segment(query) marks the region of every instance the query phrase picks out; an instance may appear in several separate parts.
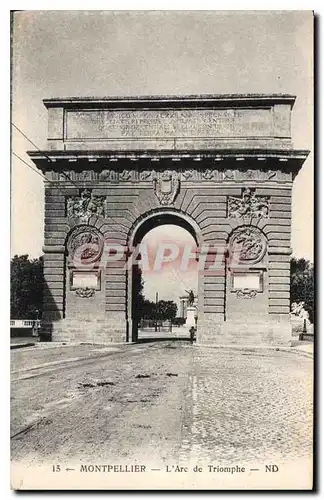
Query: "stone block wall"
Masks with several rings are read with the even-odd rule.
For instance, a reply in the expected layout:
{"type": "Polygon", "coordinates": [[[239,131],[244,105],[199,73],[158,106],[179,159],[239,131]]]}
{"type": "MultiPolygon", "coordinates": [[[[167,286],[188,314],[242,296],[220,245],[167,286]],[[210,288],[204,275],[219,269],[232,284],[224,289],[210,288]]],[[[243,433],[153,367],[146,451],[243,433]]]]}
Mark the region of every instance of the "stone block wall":
{"type": "Polygon", "coordinates": [[[198,281],[198,341],[202,343],[287,343],[290,335],[289,319],[291,202],[293,180],[308,152],[292,150],[290,120],[294,96],[190,96],[186,98],[72,99],[45,100],[50,115],[47,157],[38,152],[28,153],[45,175],[45,252],[44,331],[54,339],[107,342],[131,341],[133,337],[132,310],[132,278],[124,263],[131,254],[134,241],[139,242],[147,229],[162,223],[175,223],[189,230],[206,260],[198,281]],[[71,255],[77,247],[75,234],[106,245],[116,244],[125,249],[122,259],[102,264],[101,254],[93,264],[101,269],[101,283],[85,291],[71,284],[71,255]],[[254,228],[267,249],[257,262],[246,261],[241,269],[246,273],[262,272],[263,284],[260,290],[234,290],[232,272],[228,259],[232,238],[240,228],[254,228]],[[217,256],[218,269],[210,270],[217,256]]]}
{"type": "Polygon", "coordinates": [[[94,322],[94,326],[88,326],[89,334],[82,333],[82,339],[93,338],[93,328],[97,328],[100,339],[106,331],[107,339],[126,341],[130,336],[129,300],[130,286],[125,268],[126,254],[123,259],[107,263],[101,271],[101,288],[88,298],[80,297],[70,288],[70,269],[68,265],[67,245],[74,228],[85,226],[96,228],[108,244],[117,244],[126,248],[133,230],[144,215],[153,217],[164,210],[185,217],[198,228],[200,244],[208,249],[205,261],[205,270],[200,273],[198,300],[199,313],[198,328],[201,341],[209,342],[211,335],[215,343],[218,329],[223,342],[225,333],[229,334],[231,321],[235,331],[241,326],[255,321],[255,316],[260,316],[265,323],[273,317],[275,322],[289,315],[289,285],[291,192],[291,182],[267,182],[268,188],[256,180],[236,186],[232,181],[223,180],[214,185],[209,182],[198,185],[186,181],[182,181],[180,191],[172,207],[161,207],[150,180],[136,189],[129,183],[112,185],[105,182],[83,182],[79,192],[66,181],[58,181],[55,188],[51,183],[46,189],[45,222],[45,277],[47,288],[44,298],[44,319],[55,320],[64,319],[67,330],[70,320],[94,322]],[[227,274],[224,254],[230,237],[235,229],[248,225],[260,229],[267,240],[267,259],[258,264],[256,269],[264,269],[263,292],[248,302],[249,314],[246,314],[247,301],[236,297],[230,291],[231,274],[227,274]],[[230,218],[228,212],[228,197],[242,197],[242,189],[254,189],[257,196],[266,196],[269,201],[269,213],[266,218],[253,217],[247,221],[244,217],[230,218]],[[105,217],[91,215],[86,221],[67,217],[66,208],[67,198],[80,196],[81,189],[89,189],[94,195],[105,197],[105,217]],[[216,258],[217,268],[211,271],[210,267],[215,265],[216,258]],[[278,211],[283,216],[278,218],[278,211]]]}

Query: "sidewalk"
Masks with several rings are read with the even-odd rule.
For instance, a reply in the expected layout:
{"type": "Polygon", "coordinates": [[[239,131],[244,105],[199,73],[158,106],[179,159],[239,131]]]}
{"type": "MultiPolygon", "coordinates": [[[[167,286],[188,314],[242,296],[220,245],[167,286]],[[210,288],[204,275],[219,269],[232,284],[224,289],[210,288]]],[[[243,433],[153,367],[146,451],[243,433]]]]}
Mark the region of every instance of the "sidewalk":
{"type": "Polygon", "coordinates": [[[295,346],[291,348],[291,350],[296,351],[303,353],[305,353],[311,356],[314,356],[314,343],[305,341],[305,343],[302,343],[295,346]]]}

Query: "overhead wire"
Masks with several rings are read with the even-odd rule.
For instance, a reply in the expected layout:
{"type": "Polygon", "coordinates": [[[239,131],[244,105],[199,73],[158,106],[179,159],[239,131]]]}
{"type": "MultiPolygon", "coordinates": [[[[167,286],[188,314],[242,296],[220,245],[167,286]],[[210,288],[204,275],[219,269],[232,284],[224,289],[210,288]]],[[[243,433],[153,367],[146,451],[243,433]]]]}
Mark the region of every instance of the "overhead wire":
{"type": "MultiPolygon", "coordinates": [[[[13,151],[12,154],[34,172],[47,182],[51,184],[54,184],[56,189],[65,195],[67,195],[65,191],[57,185],[57,182],[50,180],[32,166],[26,161],[13,151]]],[[[41,149],[37,145],[37,144],[28,137],[15,123],[11,122],[13,127],[31,144],[46,158],[52,163],[54,163],[52,159],[41,149]]],[[[189,286],[181,279],[178,272],[178,276],[175,271],[171,265],[171,269],[174,277],[170,279],[175,282],[179,282],[187,288],[189,286]]],[[[81,189],[81,186],[76,184],[70,177],[69,175],[64,172],[61,172],[67,179],[79,189],[81,189]]],[[[109,219],[114,222],[120,226],[124,226],[118,221],[110,216],[109,219]]],[[[111,230],[115,228],[108,224],[111,230]]]]}
{"type": "MultiPolygon", "coordinates": [[[[66,195],[66,192],[59,187],[56,182],[48,179],[25,161],[17,153],[13,152],[11,153],[27,166],[40,176],[47,182],[56,186],[54,187],[63,194],[66,195]]],[[[52,159],[40,148],[38,147],[36,143],[31,140],[15,123],[11,122],[14,128],[31,144],[46,158],[52,163],[54,163],[52,159]]],[[[64,172],[61,172],[72,184],[80,190],[82,187],[74,182],[69,175],[64,172]]],[[[115,219],[110,216],[111,221],[117,224],[122,227],[126,227],[115,219]]],[[[108,224],[111,229],[115,229],[110,225],[108,224]]]]}
{"type": "MultiPolygon", "coordinates": [[[[13,122],[11,122],[12,126],[25,138],[27,139],[30,144],[31,144],[52,163],[54,163],[52,159],[42,150],[36,144],[13,122]]],[[[75,186],[79,188],[71,178],[64,172],[61,173],[66,176],[75,186]]]]}
{"type": "Polygon", "coordinates": [[[47,181],[46,177],[32,166],[28,163],[16,153],[13,150],[12,152],[13,156],[14,156],[22,162],[28,167],[41,177],[42,179],[47,181]]]}

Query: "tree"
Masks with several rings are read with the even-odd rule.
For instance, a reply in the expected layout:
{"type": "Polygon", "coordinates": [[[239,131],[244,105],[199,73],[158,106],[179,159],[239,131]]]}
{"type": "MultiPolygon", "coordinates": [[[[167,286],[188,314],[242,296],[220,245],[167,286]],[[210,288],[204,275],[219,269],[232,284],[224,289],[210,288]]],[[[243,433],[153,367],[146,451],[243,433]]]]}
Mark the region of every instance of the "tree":
{"type": "Polygon", "coordinates": [[[176,317],[177,311],[177,304],[173,301],[169,301],[161,300],[156,303],[147,299],[143,301],[142,313],[141,318],[149,320],[160,321],[168,320],[172,320],[176,317]]]}
{"type": "Polygon", "coordinates": [[[290,269],[291,285],[291,291],[290,298],[291,304],[294,302],[304,302],[304,309],[308,312],[310,321],[314,323],[314,265],[304,258],[297,259],[292,257],[290,269]]]}
{"type": "Polygon", "coordinates": [[[44,284],[43,271],[43,257],[32,259],[27,255],[15,255],[11,260],[11,293],[10,298],[11,318],[16,319],[35,319],[41,316],[43,305],[43,288],[44,284]]]}
{"type": "Polygon", "coordinates": [[[143,303],[142,314],[142,318],[150,320],[152,320],[156,319],[156,306],[155,302],[145,299],[143,303]]]}
{"type": "Polygon", "coordinates": [[[172,301],[168,301],[160,300],[156,305],[156,318],[159,320],[169,320],[173,321],[176,316],[177,312],[177,306],[175,302],[171,300],[172,301]]]}

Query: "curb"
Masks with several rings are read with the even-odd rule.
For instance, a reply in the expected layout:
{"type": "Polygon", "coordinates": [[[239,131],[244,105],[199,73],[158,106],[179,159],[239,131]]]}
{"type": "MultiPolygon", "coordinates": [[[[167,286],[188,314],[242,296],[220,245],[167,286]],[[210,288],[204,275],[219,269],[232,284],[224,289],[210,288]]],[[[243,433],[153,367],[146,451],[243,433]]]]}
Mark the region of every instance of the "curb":
{"type": "Polygon", "coordinates": [[[286,352],[292,352],[295,354],[299,355],[313,359],[314,358],[314,354],[309,352],[297,349],[292,348],[290,349],[286,348],[282,348],[279,350],[286,352]]]}
{"type": "Polygon", "coordinates": [[[246,352],[255,352],[268,350],[286,352],[304,356],[309,358],[313,358],[314,354],[303,350],[297,349],[293,347],[273,346],[241,346],[230,344],[219,345],[211,344],[193,344],[197,348],[210,348],[227,349],[246,352]]]}
{"type": "Polygon", "coordinates": [[[95,343],[81,342],[83,341],[78,342],[74,342],[64,341],[55,342],[49,341],[51,342],[38,342],[35,345],[37,349],[51,349],[56,348],[75,347],[86,346],[95,348],[100,347],[110,347],[117,346],[119,347],[125,345],[132,345],[136,343],[132,342],[128,342],[114,343],[110,342],[104,343],[95,343]]]}
{"type": "Polygon", "coordinates": [[[12,344],[10,345],[10,349],[16,349],[28,347],[35,346],[35,343],[27,343],[23,344],[12,344]]]}
{"type": "MultiPolygon", "coordinates": [[[[266,350],[271,350],[292,353],[313,359],[314,355],[313,353],[294,348],[295,347],[269,346],[241,346],[230,344],[226,345],[204,344],[198,344],[194,343],[193,346],[197,348],[206,348],[227,349],[246,352],[254,352],[266,350]]],[[[39,349],[72,347],[86,345],[99,348],[111,347],[116,346],[120,347],[124,345],[145,345],[147,342],[139,343],[134,342],[122,343],[91,344],[82,342],[68,343],[61,343],[46,342],[34,344],[36,343],[14,344],[10,344],[10,349],[17,349],[35,346],[39,349]]],[[[83,357],[79,359],[88,359],[83,357]]],[[[191,345],[187,347],[193,347],[191,345]]]]}

